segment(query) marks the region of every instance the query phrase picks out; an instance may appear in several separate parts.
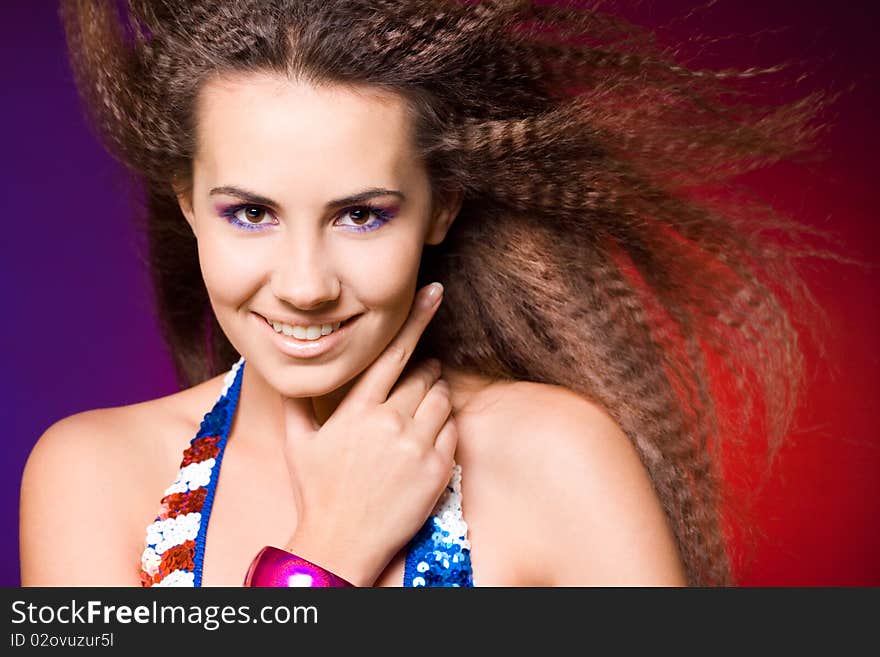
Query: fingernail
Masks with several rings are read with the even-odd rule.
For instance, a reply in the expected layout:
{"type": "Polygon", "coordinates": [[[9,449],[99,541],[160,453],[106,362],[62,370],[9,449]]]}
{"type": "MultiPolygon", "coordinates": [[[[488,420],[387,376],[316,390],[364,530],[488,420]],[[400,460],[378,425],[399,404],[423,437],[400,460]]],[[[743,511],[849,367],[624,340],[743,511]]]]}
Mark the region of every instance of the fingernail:
{"type": "Polygon", "coordinates": [[[432,306],[440,297],[444,288],[441,283],[435,282],[429,286],[424,298],[424,305],[428,307],[432,306]]]}

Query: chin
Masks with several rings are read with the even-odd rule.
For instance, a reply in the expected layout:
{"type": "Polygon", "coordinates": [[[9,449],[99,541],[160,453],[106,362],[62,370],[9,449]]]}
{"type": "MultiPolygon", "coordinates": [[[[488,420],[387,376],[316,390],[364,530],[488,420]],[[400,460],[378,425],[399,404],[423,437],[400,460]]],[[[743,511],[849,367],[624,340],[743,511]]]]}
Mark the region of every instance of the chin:
{"type": "Polygon", "coordinates": [[[268,372],[262,372],[268,384],[283,396],[291,398],[308,398],[328,395],[342,386],[355,375],[348,376],[346,372],[340,372],[336,364],[330,363],[321,365],[315,364],[303,365],[292,363],[282,369],[273,368],[268,372]]]}
{"type": "Polygon", "coordinates": [[[309,386],[299,385],[297,386],[288,386],[276,387],[280,395],[289,398],[310,398],[326,396],[340,386],[309,386]]]}

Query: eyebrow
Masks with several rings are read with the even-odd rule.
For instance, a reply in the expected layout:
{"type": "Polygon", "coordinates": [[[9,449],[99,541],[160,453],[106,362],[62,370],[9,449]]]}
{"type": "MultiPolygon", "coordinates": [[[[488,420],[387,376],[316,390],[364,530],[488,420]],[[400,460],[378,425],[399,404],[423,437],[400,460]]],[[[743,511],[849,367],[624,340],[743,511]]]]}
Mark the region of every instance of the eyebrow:
{"type": "MultiPolygon", "coordinates": [[[[407,200],[405,195],[400,191],[374,187],[348,196],[330,201],[326,205],[326,209],[331,209],[356,204],[367,200],[373,197],[391,195],[399,197],[403,201],[407,200]]],[[[280,207],[280,204],[269,198],[236,186],[223,186],[210,189],[209,195],[223,194],[237,197],[249,203],[274,207],[280,207]]]]}

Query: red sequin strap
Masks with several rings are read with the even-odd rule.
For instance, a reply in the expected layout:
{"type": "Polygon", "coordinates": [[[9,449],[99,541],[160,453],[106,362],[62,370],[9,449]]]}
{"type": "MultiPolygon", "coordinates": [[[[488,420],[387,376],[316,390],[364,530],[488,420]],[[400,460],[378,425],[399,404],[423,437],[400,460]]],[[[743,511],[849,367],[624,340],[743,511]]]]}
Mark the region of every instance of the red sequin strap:
{"type": "Polygon", "coordinates": [[[147,544],[141,556],[141,581],[143,586],[191,586],[194,575],[195,540],[200,528],[202,512],[217,452],[217,436],[197,438],[185,452],[178,475],[161,500],[159,513],[156,519],[147,529],[147,544]]]}

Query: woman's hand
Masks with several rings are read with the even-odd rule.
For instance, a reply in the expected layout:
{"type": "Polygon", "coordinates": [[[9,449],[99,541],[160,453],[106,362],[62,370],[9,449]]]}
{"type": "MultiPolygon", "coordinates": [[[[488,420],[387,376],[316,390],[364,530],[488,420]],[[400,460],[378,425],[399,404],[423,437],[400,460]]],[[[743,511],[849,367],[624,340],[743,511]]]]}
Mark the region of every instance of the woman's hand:
{"type": "Polygon", "coordinates": [[[407,321],[382,354],[363,373],[328,420],[318,429],[307,430],[287,412],[286,456],[297,506],[297,528],[286,549],[331,571],[358,586],[369,586],[376,580],[392,558],[420,528],[429,515],[451,477],[458,436],[452,415],[448,384],[440,378],[440,363],[434,359],[418,365],[398,380],[419,339],[439,305],[443,289],[432,300],[427,297],[430,286],[420,290],[407,321]]]}

